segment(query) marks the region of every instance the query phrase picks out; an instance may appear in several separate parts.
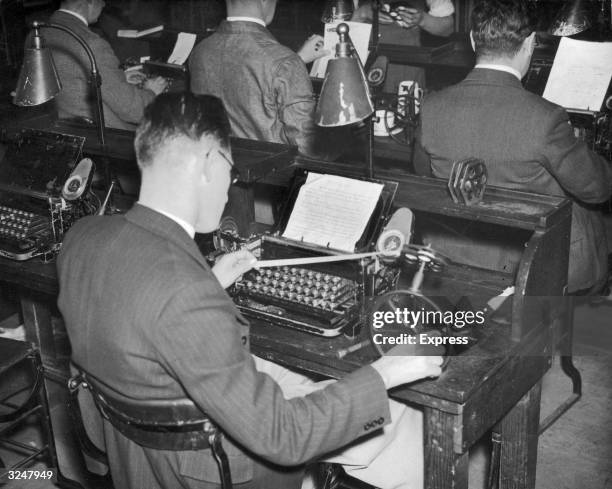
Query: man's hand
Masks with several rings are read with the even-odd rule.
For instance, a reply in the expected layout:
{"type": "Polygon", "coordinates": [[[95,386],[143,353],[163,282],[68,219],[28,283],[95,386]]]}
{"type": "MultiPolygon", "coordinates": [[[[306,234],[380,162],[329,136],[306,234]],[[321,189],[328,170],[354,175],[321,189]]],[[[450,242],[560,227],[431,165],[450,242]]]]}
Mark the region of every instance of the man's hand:
{"type": "Polygon", "coordinates": [[[245,249],[234,252],[225,254],[218,258],[215,264],[212,268],[213,273],[224,289],[231,286],[240,276],[252,268],[257,261],[257,260],[248,250],[245,249]]]}
{"type": "Polygon", "coordinates": [[[146,80],[146,75],[140,70],[134,69],[124,71],[126,80],[129,84],[139,85],[146,80]]]}
{"type": "Polygon", "coordinates": [[[144,83],[142,88],[152,91],[157,95],[164,92],[168,85],[168,81],[164,78],[158,75],[158,77],[147,79],[144,83]]]}
{"type": "Polygon", "coordinates": [[[391,388],[425,378],[431,378],[439,376],[441,372],[441,366],[443,362],[443,357],[439,356],[413,356],[393,355],[394,348],[388,354],[375,361],[371,364],[381,376],[387,389],[391,388]]]}
{"type": "MultiPolygon", "coordinates": [[[[404,7],[400,6],[393,12],[388,15],[396,22],[402,27],[407,29],[415,27],[420,26],[424,18],[424,11],[419,9],[404,7]]],[[[386,16],[387,14],[383,14],[386,16]]]]}
{"type": "Polygon", "coordinates": [[[323,49],[324,42],[323,37],[319,35],[313,34],[308,38],[300,49],[297,53],[304,62],[306,64],[310,63],[315,60],[331,53],[327,50],[323,49]]]}

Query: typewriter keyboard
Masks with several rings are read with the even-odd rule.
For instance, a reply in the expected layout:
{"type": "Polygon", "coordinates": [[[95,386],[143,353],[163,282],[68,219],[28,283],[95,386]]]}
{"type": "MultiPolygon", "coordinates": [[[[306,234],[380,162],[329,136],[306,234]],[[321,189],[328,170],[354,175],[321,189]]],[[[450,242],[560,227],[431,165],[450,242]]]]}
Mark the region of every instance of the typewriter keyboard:
{"type": "Polygon", "coordinates": [[[236,288],[244,293],[261,298],[267,298],[273,302],[281,302],[288,305],[303,306],[316,310],[342,312],[356,303],[357,284],[353,281],[337,276],[302,268],[283,267],[279,268],[255,269],[247,273],[241,280],[236,283],[236,288]]]}
{"type": "Polygon", "coordinates": [[[25,240],[41,233],[46,233],[49,227],[49,219],[45,217],[26,211],[2,205],[0,205],[0,239],[15,241],[25,240]]]}

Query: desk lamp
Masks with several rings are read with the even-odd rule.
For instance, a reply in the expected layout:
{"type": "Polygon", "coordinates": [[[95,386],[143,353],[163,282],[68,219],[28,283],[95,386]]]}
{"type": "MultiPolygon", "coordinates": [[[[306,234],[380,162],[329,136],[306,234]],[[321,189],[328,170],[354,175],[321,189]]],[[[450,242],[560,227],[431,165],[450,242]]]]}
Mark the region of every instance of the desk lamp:
{"type": "MultiPolygon", "coordinates": [[[[336,57],[329,61],[318,102],[315,115],[315,123],[322,127],[335,127],[347,125],[359,122],[371,116],[374,110],[362,65],[350,39],[348,24],[342,23],[337,26],[339,41],[336,46],[336,57]]],[[[370,139],[368,159],[368,176],[371,177],[373,173],[373,164],[371,134],[370,139]]],[[[370,133],[372,133],[371,120],[370,122],[370,133]]]]}
{"type": "Polygon", "coordinates": [[[580,0],[570,0],[565,3],[555,18],[549,31],[553,36],[571,36],[582,32],[588,29],[592,26],[590,5],[590,1],[580,0]]]}
{"type": "Polygon", "coordinates": [[[322,15],[321,20],[324,23],[333,23],[342,20],[348,21],[352,17],[354,10],[352,0],[328,0],[322,15]]]}
{"type": "Polygon", "coordinates": [[[61,25],[34,21],[32,27],[34,32],[31,45],[25,49],[23,65],[18,79],[14,103],[20,106],[29,106],[40,105],[55,97],[61,91],[61,84],[49,49],[45,47],[43,38],[40,34],[40,28],[46,28],[57,29],[67,33],[81,44],[88,56],[91,66],[91,82],[95,89],[97,126],[98,136],[101,148],[105,150],[105,126],[101,90],[101,77],[92,51],[85,41],[70,29],[61,25]]]}

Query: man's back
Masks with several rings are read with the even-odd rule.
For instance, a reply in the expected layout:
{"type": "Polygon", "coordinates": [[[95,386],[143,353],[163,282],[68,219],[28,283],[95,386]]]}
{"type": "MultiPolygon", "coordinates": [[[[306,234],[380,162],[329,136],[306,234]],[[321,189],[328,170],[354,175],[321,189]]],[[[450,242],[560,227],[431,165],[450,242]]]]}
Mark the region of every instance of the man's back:
{"type": "Polygon", "coordinates": [[[574,207],[572,241],[570,256],[570,289],[577,290],[590,286],[595,279],[603,280],[606,270],[607,250],[599,216],[584,207],[581,202],[588,204],[602,202],[608,198],[612,189],[611,170],[604,159],[590,152],[585,144],[575,139],[565,111],[560,107],[524,90],[519,80],[511,73],[490,69],[477,68],[461,83],[428,97],[423,104],[421,113],[422,123],[419,140],[425,154],[418,147],[415,157],[415,165],[422,173],[431,161],[431,169],[435,177],[447,178],[454,161],[472,157],[483,158],[488,170],[488,184],[538,193],[571,197],[576,203],[574,207]]]}
{"type": "Polygon", "coordinates": [[[313,143],[315,129],[313,119],[315,105],[311,82],[304,64],[296,53],[278,43],[265,27],[254,22],[242,21],[224,21],[215,33],[198,44],[190,58],[191,90],[195,93],[209,93],[221,98],[228,112],[233,134],[238,137],[296,145],[304,152],[308,153],[313,143]]]}
{"type": "MultiPolygon", "coordinates": [[[[119,62],[107,41],[96,34],[83,22],[72,14],[62,11],[57,11],[50,17],[50,22],[64,26],[72,30],[86,42],[93,52],[102,80],[101,88],[106,126],[123,129],[133,129],[142,116],[144,108],[156,95],[152,92],[127,83],[123,72],[119,67],[119,62]]],[[[89,79],[91,70],[90,63],[84,48],[70,35],[55,29],[43,29],[42,33],[51,49],[63,89],[58,95],[56,100],[60,118],[83,117],[95,120],[94,114],[95,100],[89,79]]]]}

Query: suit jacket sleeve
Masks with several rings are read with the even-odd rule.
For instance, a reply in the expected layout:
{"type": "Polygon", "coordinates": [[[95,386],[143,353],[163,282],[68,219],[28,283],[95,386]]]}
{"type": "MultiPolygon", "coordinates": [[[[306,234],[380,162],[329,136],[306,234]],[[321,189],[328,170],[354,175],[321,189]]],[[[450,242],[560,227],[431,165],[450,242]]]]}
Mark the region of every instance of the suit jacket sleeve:
{"type": "Polygon", "coordinates": [[[560,107],[554,107],[554,112],[546,129],[546,142],[542,145],[544,166],[558,181],[563,188],[575,198],[586,203],[598,203],[607,200],[612,192],[612,167],[603,157],[589,150],[585,142],[578,139],[574,136],[566,111],[560,107]]]}
{"type": "Polygon", "coordinates": [[[155,95],[152,91],[140,88],[126,82],[124,71],[119,68],[119,62],[107,41],[99,37],[89,42],[97,62],[102,81],[101,91],[104,103],[122,120],[126,122],[137,124],[143,116],[144,108],[154,99],[155,95]]]}
{"type": "Polygon", "coordinates": [[[321,150],[317,141],[317,128],[314,123],[315,101],[311,82],[305,67],[299,56],[295,55],[282,60],[279,64],[274,77],[273,89],[279,109],[279,114],[287,141],[291,144],[297,145],[300,152],[305,155],[313,157],[320,156],[321,150]]]}
{"type": "Polygon", "coordinates": [[[162,315],[153,334],[160,362],[169,373],[182,384],[190,397],[219,424],[226,433],[249,450],[276,463],[288,465],[298,464],[343,445],[356,438],[389,422],[388,400],[382,379],[372,367],[365,367],[323,390],[302,398],[285,400],[279,387],[268,375],[258,372],[246,345],[245,327],[238,321],[228,297],[213,278],[207,281],[189,285],[174,294],[164,307],[162,315]]]}

